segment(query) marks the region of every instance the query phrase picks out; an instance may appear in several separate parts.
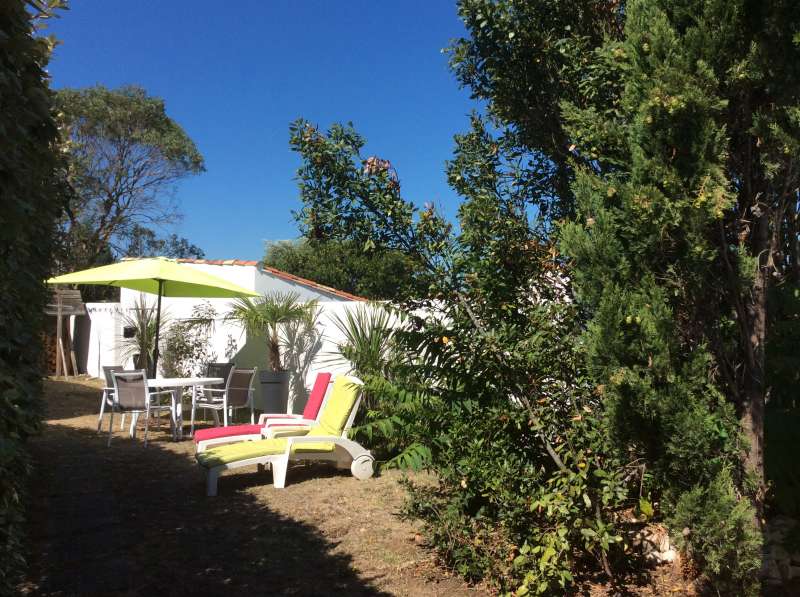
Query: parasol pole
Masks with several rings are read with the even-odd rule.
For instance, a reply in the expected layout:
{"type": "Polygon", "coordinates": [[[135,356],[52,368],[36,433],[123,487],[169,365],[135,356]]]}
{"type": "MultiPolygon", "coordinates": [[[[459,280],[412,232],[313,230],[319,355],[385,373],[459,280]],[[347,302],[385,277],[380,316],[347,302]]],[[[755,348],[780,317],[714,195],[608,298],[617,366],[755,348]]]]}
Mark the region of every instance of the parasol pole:
{"type": "Polygon", "coordinates": [[[161,304],[164,280],[158,279],[158,288],[157,311],[156,318],[155,343],[153,353],[153,357],[152,370],[150,374],[151,379],[156,379],[157,364],[159,356],[159,338],[161,310],[161,304]]]}

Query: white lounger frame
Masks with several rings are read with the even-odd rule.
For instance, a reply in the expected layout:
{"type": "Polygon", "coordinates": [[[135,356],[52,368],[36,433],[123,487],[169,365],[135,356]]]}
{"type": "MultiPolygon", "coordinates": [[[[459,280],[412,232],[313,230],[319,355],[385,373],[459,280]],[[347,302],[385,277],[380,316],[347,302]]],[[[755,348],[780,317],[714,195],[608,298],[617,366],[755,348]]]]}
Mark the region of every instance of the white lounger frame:
{"type": "MultiPolygon", "coordinates": [[[[341,436],[288,436],[286,448],[283,453],[260,456],[207,468],[207,496],[212,497],[216,496],[219,476],[225,470],[257,465],[260,471],[267,466],[272,469],[274,488],[281,489],[285,487],[285,480],[289,462],[295,462],[313,460],[325,460],[337,462],[337,468],[349,467],[354,477],[362,481],[369,478],[374,474],[374,458],[369,451],[356,442],[347,438],[347,434],[352,425],[359,407],[363,394],[359,393],[348,418],[341,436]],[[330,452],[314,452],[292,453],[292,447],[305,443],[322,443],[334,443],[334,450],[330,452]]],[[[281,437],[281,429],[272,430],[273,437],[281,437]]],[[[260,435],[254,439],[263,439],[260,435]]],[[[287,434],[293,433],[287,430],[287,434]]],[[[246,436],[236,436],[242,438],[246,436]]]]}
{"type": "Polygon", "coordinates": [[[207,470],[207,496],[212,497],[217,496],[218,481],[222,472],[226,470],[256,465],[262,470],[266,467],[271,468],[273,473],[273,484],[276,489],[284,489],[286,476],[289,463],[310,460],[327,460],[336,462],[338,468],[343,468],[348,465],[354,477],[361,480],[369,479],[374,473],[374,458],[369,451],[356,442],[342,437],[334,436],[301,436],[287,438],[287,445],[283,453],[262,456],[251,458],[211,467],[207,470]],[[318,443],[327,442],[334,443],[334,450],[330,452],[314,452],[292,453],[292,447],[304,443],[318,443]]]}

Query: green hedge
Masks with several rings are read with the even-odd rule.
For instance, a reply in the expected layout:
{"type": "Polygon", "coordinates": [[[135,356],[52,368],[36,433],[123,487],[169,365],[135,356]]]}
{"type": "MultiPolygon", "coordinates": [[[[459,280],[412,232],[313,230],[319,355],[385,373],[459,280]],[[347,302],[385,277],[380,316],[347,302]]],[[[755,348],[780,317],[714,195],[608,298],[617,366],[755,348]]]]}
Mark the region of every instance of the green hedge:
{"type": "Polygon", "coordinates": [[[56,226],[61,204],[58,181],[57,129],[51,111],[51,98],[44,66],[50,53],[49,41],[33,36],[33,17],[22,0],[4,0],[0,4],[0,176],[0,348],[0,594],[11,594],[24,566],[23,542],[26,482],[30,467],[25,448],[25,440],[38,429],[41,409],[41,337],[44,321],[43,310],[47,294],[43,283],[51,266],[56,226]]]}

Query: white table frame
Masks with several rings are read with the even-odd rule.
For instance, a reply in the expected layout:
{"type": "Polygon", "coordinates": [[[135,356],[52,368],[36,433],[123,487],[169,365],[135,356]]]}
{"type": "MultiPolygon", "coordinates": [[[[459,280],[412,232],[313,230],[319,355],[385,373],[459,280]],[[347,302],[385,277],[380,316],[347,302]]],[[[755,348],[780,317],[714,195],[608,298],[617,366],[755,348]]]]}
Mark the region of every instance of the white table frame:
{"type": "MultiPolygon", "coordinates": [[[[148,379],[148,389],[166,389],[171,390],[171,403],[173,415],[170,422],[172,427],[173,440],[177,441],[183,438],[182,400],[184,388],[191,387],[193,401],[198,386],[225,384],[225,379],[216,377],[190,377],[186,378],[164,378],[148,379]]],[[[135,427],[136,421],[134,420],[131,427],[135,427]]]]}

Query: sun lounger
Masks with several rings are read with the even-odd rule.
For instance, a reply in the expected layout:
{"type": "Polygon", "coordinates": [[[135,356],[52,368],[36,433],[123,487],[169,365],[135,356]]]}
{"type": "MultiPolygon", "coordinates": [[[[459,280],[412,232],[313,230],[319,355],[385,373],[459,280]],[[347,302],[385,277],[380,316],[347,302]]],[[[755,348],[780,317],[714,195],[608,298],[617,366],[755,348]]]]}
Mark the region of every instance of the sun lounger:
{"type": "Polygon", "coordinates": [[[276,488],[284,488],[287,469],[289,462],[308,460],[328,460],[336,462],[339,467],[349,466],[353,475],[359,479],[366,479],[372,476],[374,459],[370,452],[357,443],[347,438],[347,432],[351,426],[360,403],[362,382],[356,378],[347,376],[338,376],[318,422],[306,435],[298,437],[279,437],[219,446],[196,455],[197,461],[207,472],[207,496],[216,496],[219,476],[226,470],[255,465],[272,468],[273,483],[276,488]]]}
{"type": "Polygon", "coordinates": [[[216,427],[195,431],[194,438],[197,453],[202,453],[211,447],[231,443],[257,440],[272,436],[275,429],[296,431],[299,435],[316,423],[331,379],[331,374],[326,372],[320,372],[316,378],[304,410],[301,415],[291,414],[260,414],[258,424],[238,425],[223,427],[216,427]]]}

